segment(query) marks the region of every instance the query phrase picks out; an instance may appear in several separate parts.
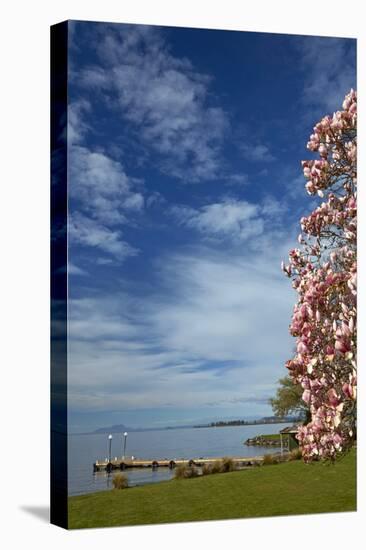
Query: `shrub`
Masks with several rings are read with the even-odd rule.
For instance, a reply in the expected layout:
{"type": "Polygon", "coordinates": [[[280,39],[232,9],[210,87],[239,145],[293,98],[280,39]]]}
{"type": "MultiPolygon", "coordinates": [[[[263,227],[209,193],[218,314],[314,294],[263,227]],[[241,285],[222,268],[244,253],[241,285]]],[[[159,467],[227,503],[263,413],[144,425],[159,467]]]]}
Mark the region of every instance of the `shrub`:
{"type": "Polygon", "coordinates": [[[114,475],[113,480],[113,485],[115,489],[123,489],[128,487],[128,479],[126,475],[121,473],[118,473],[114,475]]]}
{"type": "Polygon", "coordinates": [[[232,459],[228,457],[224,457],[223,459],[214,461],[214,462],[209,464],[205,464],[202,468],[202,475],[206,475],[213,474],[229,472],[233,471],[237,469],[236,465],[232,459]]]}
{"type": "Polygon", "coordinates": [[[186,476],[188,478],[198,477],[199,475],[199,470],[196,466],[192,465],[193,466],[189,466],[187,471],[186,476]]]}
{"type": "Polygon", "coordinates": [[[186,464],[180,464],[176,467],[175,472],[175,478],[178,479],[184,479],[196,477],[200,474],[199,473],[198,469],[194,465],[190,466],[186,464]]]}
{"type": "Polygon", "coordinates": [[[227,472],[231,472],[235,470],[236,470],[236,465],[232,459],[228,457],[224,457],[221,461],[220,467],[220,471],[223,473],[227,472]]]}
{"type": "Polygon", "coordinates": [[[290,453],[288,459],[290,461],[296,460],[300,460],[302,457],[302,452],[300,448],[296,448],[298,449],[293,449],[290,453]]]}
{"type": "Polygon", "coordinates": [[[184,476],[185,471],[187,467],[185,464],[181,464],[177,465],[174,471],[174,477],[178,479],[183,478],[184,476]]]}
{"type": "Polygon", "coordinates": [[[221,471],[222,465],[220,460],[217,460],[213,462],[210,467],[211,467],[211,472],[212,474],[221,473],[221,471]]]}
{"type": "Polygon", "coordinates": [[[269,454],[265,454],[267,455],[264,455],[262,463],[263,465],[267,465],[278,464],[279,461],[277,457],[273,455],[269,454]]]}
{"type": "Polygon", "coordinates": [[[208,475],[213,473],[212,469],[212,465],[210,464],[204,464],[204,466],[202,468],[202,475],[208,475]]]}

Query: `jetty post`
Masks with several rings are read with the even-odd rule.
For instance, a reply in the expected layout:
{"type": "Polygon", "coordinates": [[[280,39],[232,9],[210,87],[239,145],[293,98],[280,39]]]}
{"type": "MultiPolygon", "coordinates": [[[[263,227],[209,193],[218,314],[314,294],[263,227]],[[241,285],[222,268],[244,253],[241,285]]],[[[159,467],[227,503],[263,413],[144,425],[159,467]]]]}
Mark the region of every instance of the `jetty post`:
{"type": "Polygon", "coordinates": [[[109,463],[111,463],[111,449],[112,441],[113,437],[112,434],[109,434],[108,438],[109,442],[109,452],[108,456],[109,460],[109,463]]]}
{"type": "Polygon", "coordinates": [[[126,451],[126,445],[128,433],[126,432],[124,432],[124,442],[123,455],[123,459],[125,459],[126,451]]]}

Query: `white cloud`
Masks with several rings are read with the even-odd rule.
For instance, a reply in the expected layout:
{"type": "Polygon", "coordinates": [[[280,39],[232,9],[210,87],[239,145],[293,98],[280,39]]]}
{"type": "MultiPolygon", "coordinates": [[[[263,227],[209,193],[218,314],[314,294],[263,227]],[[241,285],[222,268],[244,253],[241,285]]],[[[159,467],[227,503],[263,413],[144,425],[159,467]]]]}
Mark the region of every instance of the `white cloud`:
{"type": "Polygon", "coordinates": [[[274,161],[275,157],[271,153],[269,149],[266,145],[260,144],[253,144],[249,145],[243,144],[239,147],[244,157],[245,158],[250,161],[255,162],[265,163],[274,161]]]}
{"type": "Polygon", "coordinates": [[[171,259],[162,269],[162,278],[170,294],[174,299],[155,309],[154,317],[164,341],[173,349],[189,349],[191,354],[197,357],[203,356],[212,360],[247,360],[257,362],[259,356],[267,362],[281,352],[283,341],[287,339],[287,329],[279,339],[282,328],[288,325],[288,316],[281,317],[288,309],[292,292],[288,287],[288,281],[284,280],[280,271],[278,258],[279,250],[267,257],[245,258],[226,253],[215,255],[205,254],[203,249],[199,255],[179,255],[171,259]],[[278,317],[278,328],[273,320],[278,317]],[[178,292],[174,293],[174,287],[178,287],[178,292]]]}
{"type": "Polygon", "coordinates": [[[90,129],[90,127],[86,121],[85,113],[90,112],[91,108],[90,102],[85,99],[79,99],[78,101],[72,102],[68,105],[67,135],[68,147],[72,146],[73,144],[77,144],[81,142],[86,134],[90,129]]]}
{"type": "Polygon", "coordinates": [[[96,264],[101,265],[106,265],[113,264],[113,260],[111,258],[103,257],[99,257],[95,259],[96,263],[96,264]]]}
{"type": "Polygon", "coordinates": [[[249,184],[249,179],[247,174],[234,174],[236,173],[226,176],[225,181],[225,183],[230,184],[236,185],[240,186],[249,184]]]}
{"type": "Polygon", "coordinates": [[[349,39],[322,37],[303,37],[298,43],[299,50],[301,55],[304,68],[305,82],[303,93],[303,99],[307,105],[323,109],[324,115],[340,109],[345,95],[351,87],[355,87],[356,83],[355,78],[356,71],[355,62],[355,58],[350,52],[350,43],[349,39]]]}
{"type": "Polygon", "coordinates": [[[120,230],[113,230],[109,228],[101,223],[90,218],[75,210],[69,217],[68,233],[71,244],[81,244],[85,246],[94,247],[113,256],[117,260],[121,261],[130,256],[134,256],[138,254],[138,250],[134,248],[124,241],[120,230]]]}
{"type": "Polygon", "coordinates": [[[256,204],[243,200],[239,200],[232,198],[225,198],[218,202],[206,205],[196,209],[185,206],[173,206],[170,211],[180,225],[197,230],[205,237],[221,240],[228,240],[234,243],[251,240],[255,237],[255,241],[250,246],[255,249],[260,242],[259,250],[264,247],[264,242],[272,239],[275,231],[281,232],[283,217],[287,207],[284,202],[279,201],[270,195],[266,195],[260,204],[256,204]],[[265,232],[266,225],[270,231],[265,232]]]}
{"type": "Polygon", "coordinates": [[[225,238],[244,240],[262,233],[264,226],[263,221],[259,216],[259,206],[255,205],[243,200],[226,199],[224,201],[207,205],[199,209],[195,209],[187,207],[173,207],[171,211],[180,224],[197,230],[204,235],[225,238]]]}
{"type": "Polygon", "coordinates": [[[104,223],[111,225],[126,223],[125,211],[140,211],[144,205],[143,195],[132,190],[131,180],[127,176],[120,162],[115,161],[103,153],[90,151],[87,147],[73,146],[69,153],[69,164],[70,168],[69,181],[70,196],[81,201],[84,211],[89,212],[97,219],[104,223]]]}
{"type": "Polygon", "coordinates": [[[281,225],[283,221],[283,216],[286,209],[287,208],[284,203],[279,201],[272,196],[266,194],[260,207],[262,215],[270,217],[273,222],[273,218],[278,218],[281,225]]]}
{"type": "Polygon", "coordinates": [[[71,262],[68,262],[68,268],[67,270],[69,274],[74,275],[84,276],[89,274],[83,269],[82,269],[71,262]]]}
{"type": "Polygon", "coordinates": [[[137,250],[124,241],[120,227],[124,224],[132,224],[131,217],[142,210],[144,206],[144,199],[142,194],[133,190],[133,180],[127,176],[121,164],[100,152],[94,152],[86,147],[78,145],[74,145],[69,148],[69,195],[73,201],[70,206],[70,221],[69,228],[70,244],[77,243],[91,247],[97,247],[107,253],[111,254],[115,259],[122,260],[126,257],[136,255],[137,250]]]}
{"type": "Polygon", "coordinates": [[[149,195],[146,200],[146,205],[149,209],[155,206],[160,206],[166,204],[166,200],[161,193],[157,192],[158,191],[154,191],[149,194],[149,195]]]}
{"type": "Polygon", "coordinates": [[[107,73],[100,67],[94,67],[92,68],[87,68],[83,69],[82,75],[78,74],[78,76],[70,74],[72,78],[80,78],[83,83],[92,89],[98,91],[101,89],[107,89],[109,85],[107,73]]]}
{"type": "Polygon", "coordinates": [[[228,122],[226,114],[219,106],[211,105],[208,96],[209,77],[196,71],[188,60],[176,58],[170,54],[167,47],[155,29],[136,25],[117,28],[108,27],[108,33],[103,34],[98,45],[99,54],[104,67],[86,67],[78,77],[79,82],[92,89],[97,89],[105,93],[105,101],[111,105],[111,92],[117,96],[117,103],[122,117],[136,126],[143,141],[162,156],[160,167],[171,175],[193,181],[203,180],[217,177],[221,162],[219,150],[228,122]]]}
{"type": "Polygon", "coordinates": [[[196,250],[189,254],[179,254],[163,258],[155,265],[152,277],[159,277],[159,285],[154,292],[144,298],[123,294],[70,302],[69,393],[71,410],[84,410],[141,409],[160,406],[195,407],[232,403],[273,394],[276,381],[284,372],[284,362],[289,357],[292,343],[288,333],[288,324],[294,297],[291,287],[280,271],[281,248],[288,249],[288,243],[281,243],[276,250],[256,258],[235,256],[227,252],[215,254],[206,249],[196,250]]]}

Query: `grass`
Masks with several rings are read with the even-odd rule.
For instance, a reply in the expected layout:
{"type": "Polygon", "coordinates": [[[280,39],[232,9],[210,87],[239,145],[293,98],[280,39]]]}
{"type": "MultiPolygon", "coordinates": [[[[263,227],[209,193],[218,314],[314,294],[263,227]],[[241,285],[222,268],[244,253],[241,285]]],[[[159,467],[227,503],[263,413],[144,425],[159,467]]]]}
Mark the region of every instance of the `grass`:
{"type": "Polygon", "coordinates": [[[193,479],[174,480],[132,488],[121,491],[108,491],[69,498],[69,528],[90,528],[112,526],[229,519],[314,513],[356,511],[356,452],[354,450],[334,465],[316,463],[307,465],[300,461],[295,461],[218,475],[201,476],[193,479]]]}

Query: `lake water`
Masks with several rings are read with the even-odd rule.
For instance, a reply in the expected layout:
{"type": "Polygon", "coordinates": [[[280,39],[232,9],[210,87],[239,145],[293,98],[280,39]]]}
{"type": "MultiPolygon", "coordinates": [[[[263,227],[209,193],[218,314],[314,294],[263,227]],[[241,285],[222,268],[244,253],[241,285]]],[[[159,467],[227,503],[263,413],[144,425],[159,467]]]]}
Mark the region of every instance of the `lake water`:
{"type": "MultiPolygon", "coordinates": [[[[249,457],[272,453],[279,449],[265,447],[247,446],[242,443],[249,438],[261,434],[277,433],[289,424],[274,424],[212,428],[191,428],[151,431],[129,432],[127,437],[126,456],[132,456],[148,459],[165,459],[235,456],[249,457]]],[[[105,472],[93,473],[93,463],[97,460],[105,460],[108,455],[108,434],[88,434],[86,435],[70,435],[68,439],[68,475],[69,495],[83,494],[112,488],[112,475],[105,472]]],[[[170,479],[175,473],[168,468],[159,468],[155,470],[148,468],[125,470],[130,486],[156,482],[170,479]]],[[[123,434],[113,434],[112,447],[112,457],[121,457],[123,453],[123,434]]]]}
{"type": "MultiPolygon", "coordinates": [[[[279,449],[268,447],[249,447],[243,444],[248,438],[261,434],[277,433],[290,424],[264,424],[253,426],[231,426],[219,428],[184,428],[177,430],[161,430],[141,432],[129,432],[127,437],[126,456],[149,459],[168,459],[187,458],[237,456],[249,457],[272,453],[279,449]]],[[[78,495],[112,488],[112,480],[113,474],[102,472],[93,473],[93,463],[97,460],[105,460],[108,456],[108,434],[89,434],[85,435],[69,435],[68,442],[68,464],[69,470],[68,475],[69,495],[78,495]]],[[[155,470],[148,468],[125,470],[130,486],[154,483],[172,478],[175,471],[168,468],[159,468],[155,470]]],[[[112,447],[112,457],[121,457],[123,453],[123,434],[113,434],[112,447]]]]}

